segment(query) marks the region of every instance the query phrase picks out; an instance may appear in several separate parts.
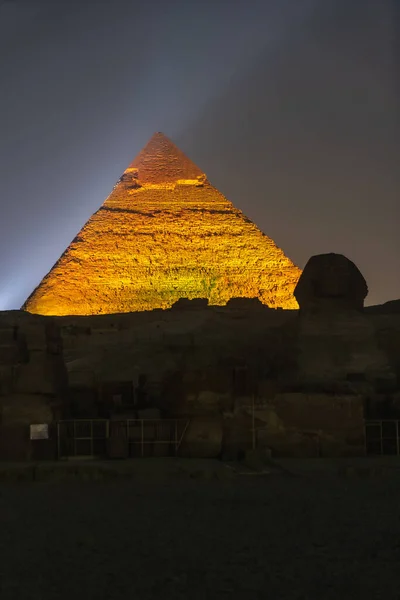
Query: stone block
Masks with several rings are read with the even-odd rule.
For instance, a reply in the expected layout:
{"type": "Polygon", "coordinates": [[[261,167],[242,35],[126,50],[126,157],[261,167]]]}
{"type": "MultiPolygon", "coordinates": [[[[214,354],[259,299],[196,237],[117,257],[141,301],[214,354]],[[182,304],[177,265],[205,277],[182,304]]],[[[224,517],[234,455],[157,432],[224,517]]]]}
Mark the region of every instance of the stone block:
{"type": "Polygon", "coordinates": [[[181,298],[171,306],[171,310],[197,310],[207,308],[208,304],[208,298],[199,298],[191,299],[185,298],[181,298]]]}
{"type": "Polygon", "coordinates": [[[14,343],[11,343],[6,345],[4,344],[0,345],[0,365],[11,365],[19,363],[20,353],[18,346],[14,343]]]}
{"type": "Polygon", "coordinates": [[[252,298],[238,297],[229,299],[226,305],[227,309],[240,310],[250,310],[248,311],[257,310],[268,310],[268,306],[266,306],[262,303],[258,297],[252,298]]]}
{"type": "Polygon", "coordinates": [[[221,394],[210,390],[203,390],[199,392],[196,403],[200,406],[206,408],[216,408],[220,406],[221,394]]]}
{"type": "Polygon", "coordinates": [[[199,419],[191,420],[183,438],[180,448],[180,455],[185,457],[208,458],[215,458],[221,456],[223,432],[222,424],[220,419],[199,419]]]}
{"type": "Polygon", "coordinates": [[[51,365],[45,360],[45,356],[32,357],[29,363],[18,365],[15,384],[15,390],[19,393],[44,394],[51,394],[55,393],[55,388],[54,373],[52,372],[51,365]]]}
{"type": "Polygon", "coordinates": [[[155,408],[145,408],[147,409],[142,409],[137,411],[138,417],[140,419],[147,419],[156,420],[161,419],[161,413],[159,409],[155,408]]]}
{"type": "Polygon", "coordinates": [[[320,458],[335,458],[357,456],[364,456],[366,453],[365,443],[360,438],[357,444],[349,443],[343,436],[343,431],[337,431],[335,435],[327,436],[321,436],[319,441],[320,447],[320,458]]]}
{"type": "MultiPolygon", "coordinates": [[[[8,423],[3,420],[0,426],[0,461],[13,462],[24,462],[30,459],[30,449],[29,428],[27,424],[15,422],[8,423]]],[[[7,471],[0,467],[0,481],[17,481],[33,479],[33,475],[31,471],[27,473],[27,468],[15,470],[15,468],[7,471]]]]}
{"type": "Polygon", "coordinates": [[[194,346],[194,335],[191,333],[165,333],[162,337],[162,341],[164,345],[170,348],[177,348],[181,349],[186,348],[190,348],[194,346]]]}
{"type": "Polygon", "coordinates": [[[4,366],[0,366],[0,395],[6,395],[12,392],[14,388],[15,377],[16,367],[13,365],[6,365],[4,366]]]}
{"type": "Polygon", "coordinates": [[[0,346],[5,345],[11,345],[15,343],[16,339],[16,330],[13,326],[8,328],[0,328],[0,346]]]}
{"type": "Polygon", "coordinates": [[[44,323],[35,325],[25,326],[22,329],[22,335],[24,336],[28,350],[33,351],[37,350],[46,351],[47,349],[47,336],[46,329],[44,323]]]}
{"type": "Polygon", "coordinates": [[[4,425],[10,424],[24,424],[28,425],[33,424],[51,423],[53,420],[53,412],[49,397],[37,394],[26,394],[16,393],[11,395],[0,397],[0,406],[2,417],[2,421],[4,425]]]}
{"type": "Polygon", "coordinates": [[[67,365],[68,371],[68,376],[69,384],[71,387],[92,389],[96,387],[96,381],[94,372],[92,370],[86,369],[79,370],[79,368],[72,365],[67,365]]]}
{"type": "Polygon", "coordinates": [[[315,440],[309,436],[304,435],[300,432],[287,430],[287,431],[277,434],[271,435],[269,440],[271,452],[271,455],[275,458],[319,458],[320,454],[319,447],[315,440]]]}
{"type": "Polygon", "coordinates": [[[300,431],[322,431],[327,432],[358,426],[361,430],[363,427],[364,409],[362,397],[353,396],[339,396],[327,394],[286,393],[277,395],[274,400],[274,404],[277,416],[287,428],[293,428],[300,431]]]}

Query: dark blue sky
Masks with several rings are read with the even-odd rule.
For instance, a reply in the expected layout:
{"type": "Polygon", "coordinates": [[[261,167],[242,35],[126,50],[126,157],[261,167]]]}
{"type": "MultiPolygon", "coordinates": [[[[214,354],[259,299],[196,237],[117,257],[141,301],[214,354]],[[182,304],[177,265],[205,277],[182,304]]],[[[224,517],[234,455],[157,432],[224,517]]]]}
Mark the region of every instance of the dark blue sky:
{"type": "Polygon", "coordinates": [[[0,309],[19,307],[94,211],[99,207],[124,169],[155,131],[167,133],[208,175],[210,180],[288,254],[301,268],[312,254],[340,251],[356,262],[370,286],[369,304],[400,297],[399,118],[396,54],[396,0],[209,0],[181,0],[136,2],[132,0],[0,0],[0,258],[0,309]]]}

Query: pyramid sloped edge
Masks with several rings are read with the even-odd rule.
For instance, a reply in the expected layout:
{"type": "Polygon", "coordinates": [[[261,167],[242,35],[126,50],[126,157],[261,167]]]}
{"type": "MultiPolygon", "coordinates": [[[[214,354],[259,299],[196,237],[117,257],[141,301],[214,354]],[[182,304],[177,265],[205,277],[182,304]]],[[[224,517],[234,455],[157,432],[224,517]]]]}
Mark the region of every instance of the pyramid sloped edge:
{"type": "MultiPolygon", "coordinates": [[[[224,304],[234,297],[253,298],[258,297],[265,305],[284,308],[298,308],[293,292],[301,272],[277,245],[216,189],[207,182],[197,185],[154,186],[136,186],[122,177],[105,202],[90,218],[44,278],[26,300],[21,309],[40,314],[66,315],[73,314],[106,314],[168,308],[182,297],[197,298],[207,296],[209,304],[224,304]],[[231,288],[224,291],[222,280],[231,288]]],[[[188,159],[197,171],[189,171],[191,176],[202,172],[188,159]]]]}

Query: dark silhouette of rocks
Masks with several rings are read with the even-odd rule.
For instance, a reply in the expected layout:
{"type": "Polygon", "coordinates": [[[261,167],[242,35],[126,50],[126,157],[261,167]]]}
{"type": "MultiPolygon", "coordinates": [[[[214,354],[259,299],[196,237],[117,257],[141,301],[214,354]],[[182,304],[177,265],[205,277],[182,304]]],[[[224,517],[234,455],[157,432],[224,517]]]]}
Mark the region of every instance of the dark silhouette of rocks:
{"type": "MultiPolygon", "coordinates": [[[[310,259],[295,289],[300,310],[272,309],[255,298],[233,298],[224,306],[210,304],[206,298],[181,298],[170,309],[103,315],[48,317],[33,315],[23,311],[0,313],[0,381],[1,439],[8,441],[0,456],[30,456],[27,430],[32,422],[52,424],[59,419],[138,419],[150,414],[189,422],[180,449],[182,455],[236,458],[256,445],[260,451],[271,452],[273,456],[328,456],[361,455],[365,453],[365,418],[400,418],[400,312],[394,310],[399,301],[370,309],[363,308],[368,286],[354,263],[339,254],[325,254],[310,259]],[[63,378],[64,363],[68,372],[67,386],[63,378]]],[[[149,440],[146,451],[158,453],[164,449],[149,440]]],[[[125,442],[123,455],[128,456],[128,446],[125,442]]]]}
{"type": "Polygon", "coordinates": [[[331,308],[338,310],[342,308],[361,310],[364,305],[364,300],[368,293],[367,283],[356,265],[342,254],[328,253],[314,256],[309,259],[297,284],[294,293],[301,310],[307,310],[331,308]]]}

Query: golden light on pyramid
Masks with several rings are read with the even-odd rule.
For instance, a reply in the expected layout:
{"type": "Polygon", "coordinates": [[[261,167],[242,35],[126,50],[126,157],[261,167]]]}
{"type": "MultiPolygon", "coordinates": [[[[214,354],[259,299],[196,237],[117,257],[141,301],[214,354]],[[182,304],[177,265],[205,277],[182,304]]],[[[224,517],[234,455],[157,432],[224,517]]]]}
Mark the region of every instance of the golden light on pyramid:
{"type": "Polygon", "coordinates": [[[301,272],[274,242],[260,231],[249,219],[208,182],[205,174],[195,165],[163,134],[157,132],[126,170],[108,198],[84,226],[54,266],[27,300],[22,308],[30,312],[45,315],[87,315],[121,313],[171,307],[180,298],[208,298],[210,304],[223,305],[232,297],[258,298],[269,307],[298,308],[293,292],[301,272]]]}

